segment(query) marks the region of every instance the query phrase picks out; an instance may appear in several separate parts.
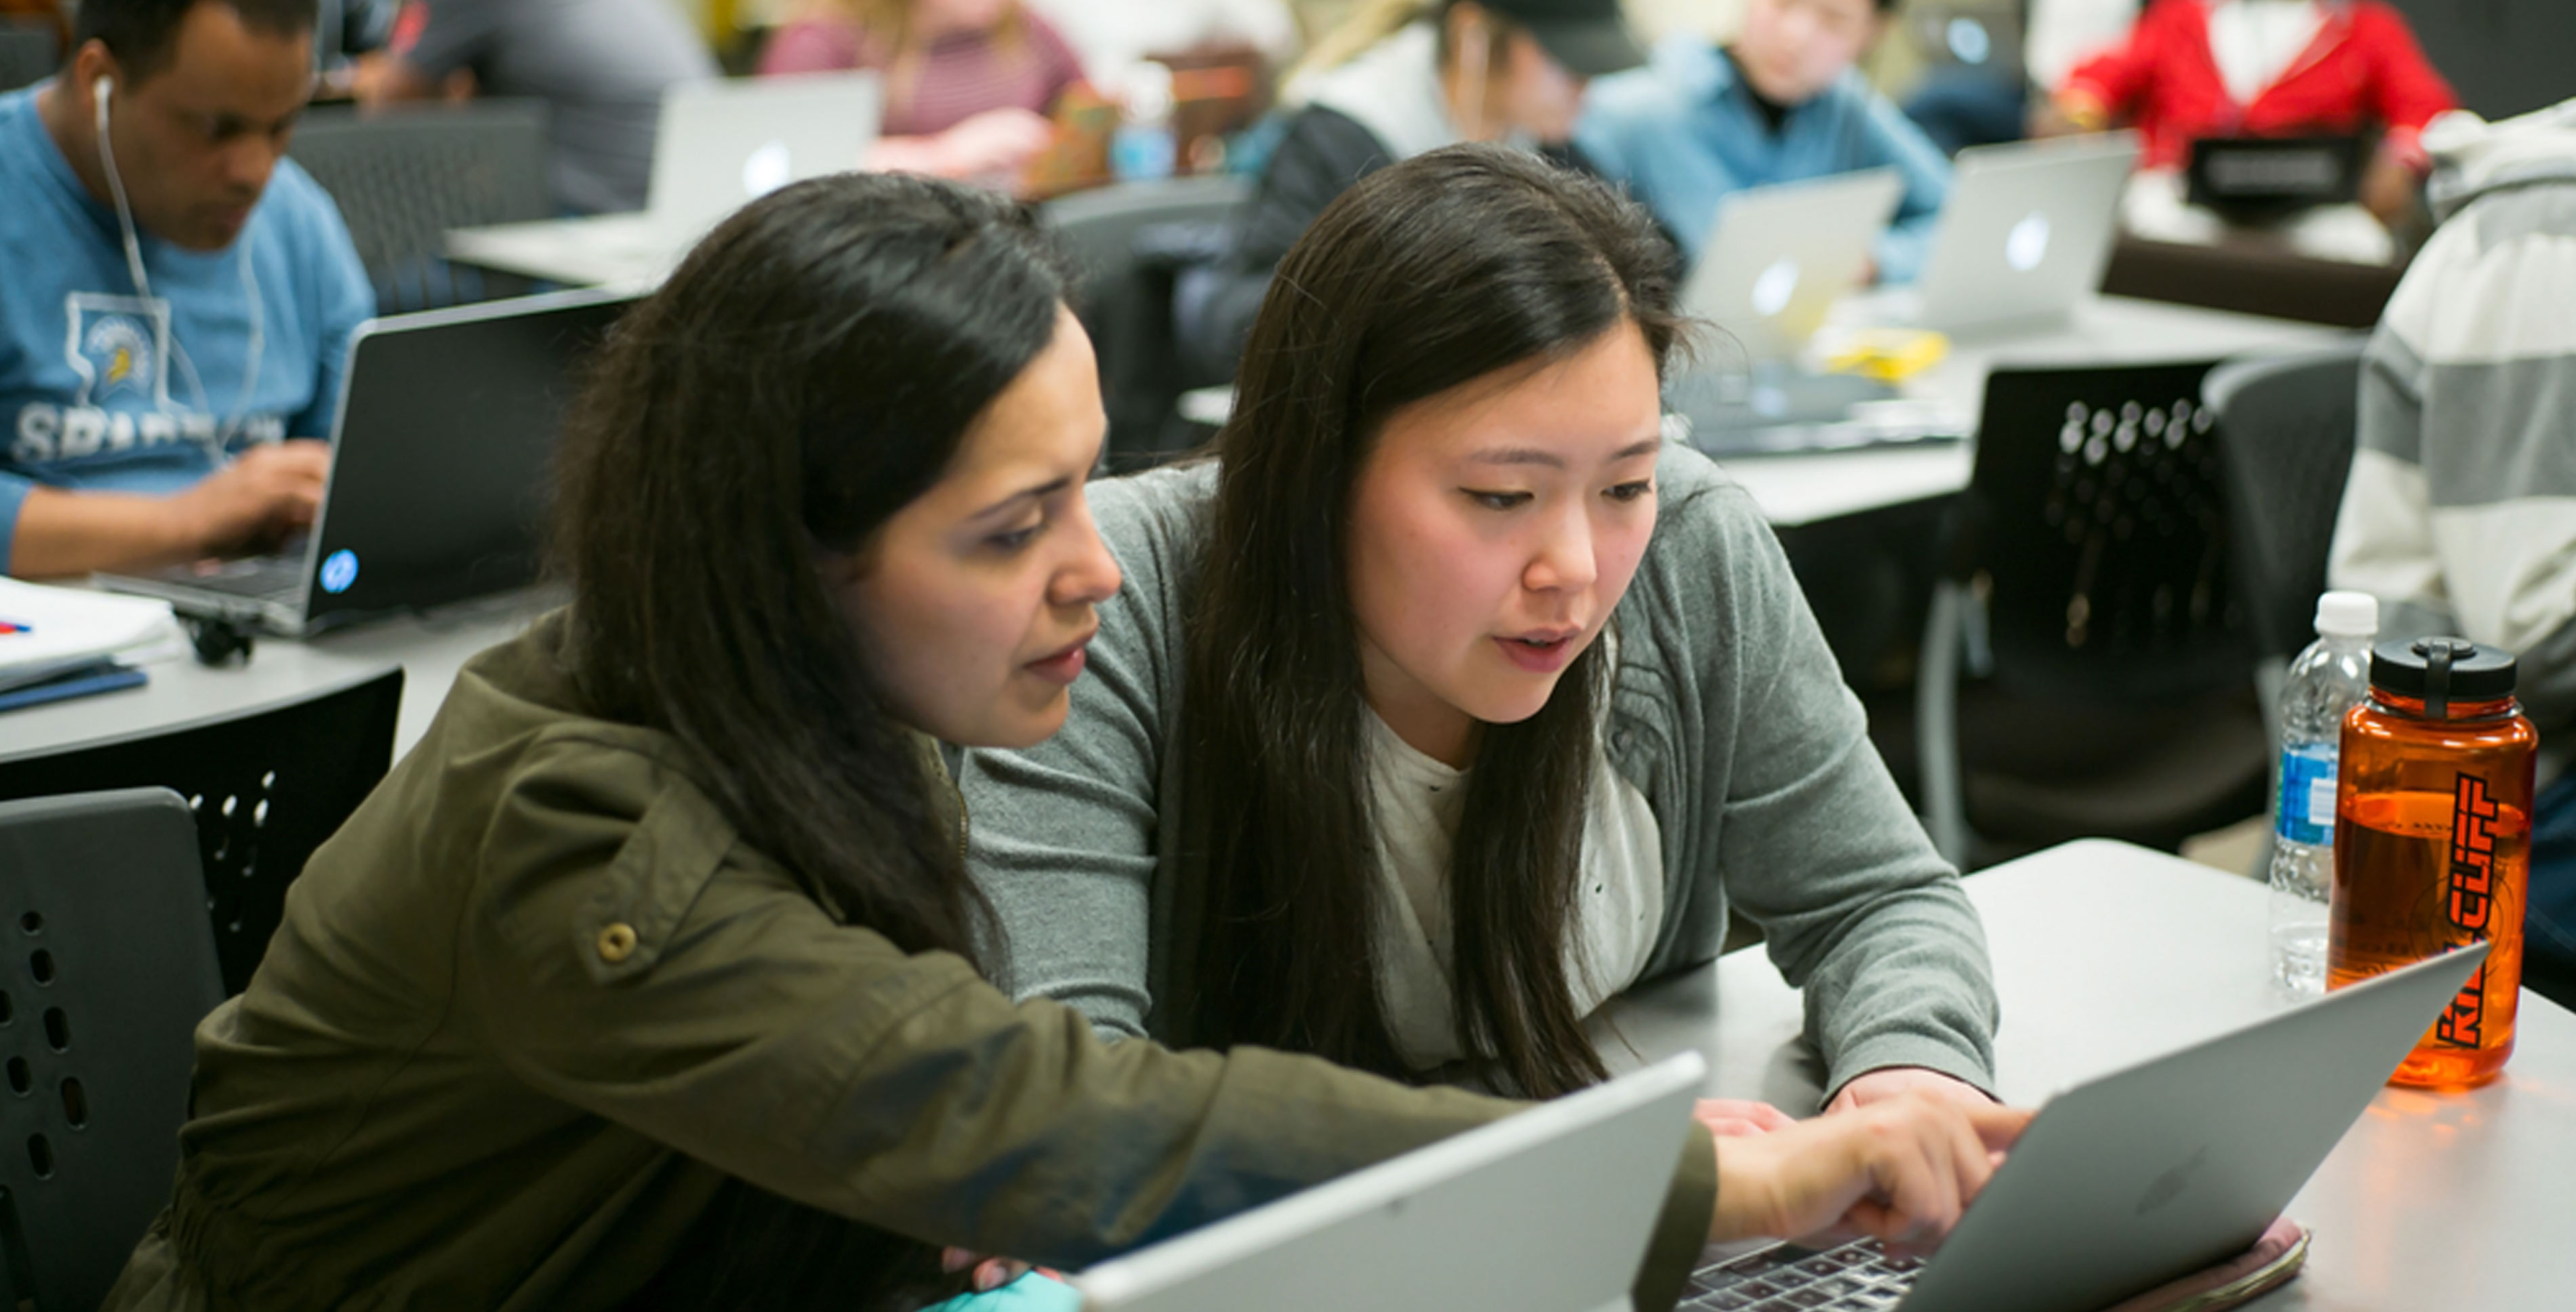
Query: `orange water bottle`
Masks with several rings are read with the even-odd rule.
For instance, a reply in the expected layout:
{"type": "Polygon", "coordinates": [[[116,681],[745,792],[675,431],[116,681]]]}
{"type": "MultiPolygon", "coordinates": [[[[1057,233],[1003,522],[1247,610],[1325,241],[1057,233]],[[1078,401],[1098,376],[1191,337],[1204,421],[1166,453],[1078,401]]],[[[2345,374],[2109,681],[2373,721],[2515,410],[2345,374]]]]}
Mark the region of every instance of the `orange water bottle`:
{"type": "Polygon", "coordinates": [[[2500,1073],[2512,1051],[2519,984],[2537,733],[2514,699],[2516,664],[2511,654],[2453,637],[2382,641],[2372,650],[2369,697],[2346,715],[2341,741],[2333,883],[2330,900],[2327,983],[2329,990],[2477,941],[2493,941],[2489,957],[2391,1079],[2393,1083],[2447,1088],[2480,1085],[2500,1073]]]}

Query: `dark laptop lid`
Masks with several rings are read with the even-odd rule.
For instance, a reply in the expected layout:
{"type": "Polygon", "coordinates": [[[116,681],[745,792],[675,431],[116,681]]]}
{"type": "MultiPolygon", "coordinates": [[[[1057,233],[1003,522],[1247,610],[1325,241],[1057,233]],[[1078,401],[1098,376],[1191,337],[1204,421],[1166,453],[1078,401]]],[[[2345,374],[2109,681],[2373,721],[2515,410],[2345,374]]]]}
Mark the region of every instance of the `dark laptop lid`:
{"type": "Polygon", "coordinates": [[[552,456],[582,365],[633,294],[592,290],[552,294],[369,321],[354,341],[331,478],[306,565],[312,572],[306,621],[309,630],[385,611],[425,608],[522,586],[536,579],[541,522],[550,498],[552,456]]]}
{"type": "Polygon", "coordinates": [[[2192,142],[2187,174],[2188,200],[2236,222],[2258,222],[2280,218],[2317,205],[2350,203],[2357,198],[2363,161],[2362,139],[2351,135],[2312,135],[2308,136],[2199,138],[2192,142]]]}

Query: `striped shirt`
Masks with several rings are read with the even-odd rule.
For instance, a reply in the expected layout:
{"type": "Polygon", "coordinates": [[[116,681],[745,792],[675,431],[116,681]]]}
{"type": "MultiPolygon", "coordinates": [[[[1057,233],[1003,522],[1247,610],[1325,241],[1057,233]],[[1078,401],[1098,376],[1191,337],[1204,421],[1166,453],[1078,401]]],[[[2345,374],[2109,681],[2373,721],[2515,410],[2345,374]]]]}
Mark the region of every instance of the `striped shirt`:
{"type": "MultiPolygon", "coordinates": [[[[1015,40],[988,31],[951,34],[934,40],[908,77],[891,80],[881,132],[887,136],[916,136],[940,132],[981,112],[1012,107],[1047,115],[1065,90],[1084,79],[1080,61],[1059,33],[1036,14],[1021,11],[1015,40]]],[[[760,73],[772,74],[888,68],[893,51],[859,24],[810,15],[783,24],[761,56],[760,73]]]]}

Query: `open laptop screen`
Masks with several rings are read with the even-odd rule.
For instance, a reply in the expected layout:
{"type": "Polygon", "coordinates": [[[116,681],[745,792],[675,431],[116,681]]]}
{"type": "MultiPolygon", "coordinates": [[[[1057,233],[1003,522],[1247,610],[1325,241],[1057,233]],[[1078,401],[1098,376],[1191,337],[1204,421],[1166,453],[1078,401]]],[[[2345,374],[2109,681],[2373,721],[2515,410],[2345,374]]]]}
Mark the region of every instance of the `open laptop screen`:
{"type": "Polygon", "coordinates": [[[525,585],[536,578],[541,519],[550,500],[552,456],[580,371],[607,328],[632,301],[626,297],[586,291],[380,320],[369,324],[355,344],[333,471],[309,564],[313,571],[307,627],[380,611],[423,608],[525,585]]]}

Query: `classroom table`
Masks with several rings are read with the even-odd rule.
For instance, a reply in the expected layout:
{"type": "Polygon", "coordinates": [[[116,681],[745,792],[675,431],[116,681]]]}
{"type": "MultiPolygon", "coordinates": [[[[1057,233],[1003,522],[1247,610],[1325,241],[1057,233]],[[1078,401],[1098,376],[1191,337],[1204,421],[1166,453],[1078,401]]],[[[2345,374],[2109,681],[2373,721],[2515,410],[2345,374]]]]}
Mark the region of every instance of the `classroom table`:
{"type": "MultiPolygon", "coordinates": [[[[2251,1306],[2268,1310],[2559,1309],[2573,1302],[2562,1248],[2568,1192],[2576,1178],[2576,1016],[2526,990],[2522,997],[2515,1055],[2499,1080],[2466,1094],[2384,1088],[2286,1210],[2315,1233],[2304,1275],[2251,1306]]],[[[2053,1091],[2252,1021],[2292,1003],[2268,979],[2265,888],[2258,883],[2125,843],[2086,839],[1970,875],[1965,887],[1986,924],[2003,1021],[1996,1043],[1998,1091],[2013,1104],[2038,1105],[2053,1091]]],[[[1613,1000],[1594,1020],[1596,1038],[1615,1071],[1691,1048],[1711,1061],[1710,1096],[1766,1099],[1799,1116],[1815,1111],[1822,1071],[1801,1038],[1801,1004],[1757,947],[1613,1000]]]]}
{"type": "Polygon", "coordinates": [[[201,665],[177,637],[150,650],[140,662],[149,677],[143,686],[6,713],[0,717],[0,762],[155,735],[255,714],[264,709],[367,682],[399,664],[406,674],[395,739],[396,758],[420,739],[461,666],[476,652],[514,635],[560,597],[542,587],[469,602],[426,614],[396,617],[300,641],[263,635],[248,662],[216,668],[201,665]]]}

